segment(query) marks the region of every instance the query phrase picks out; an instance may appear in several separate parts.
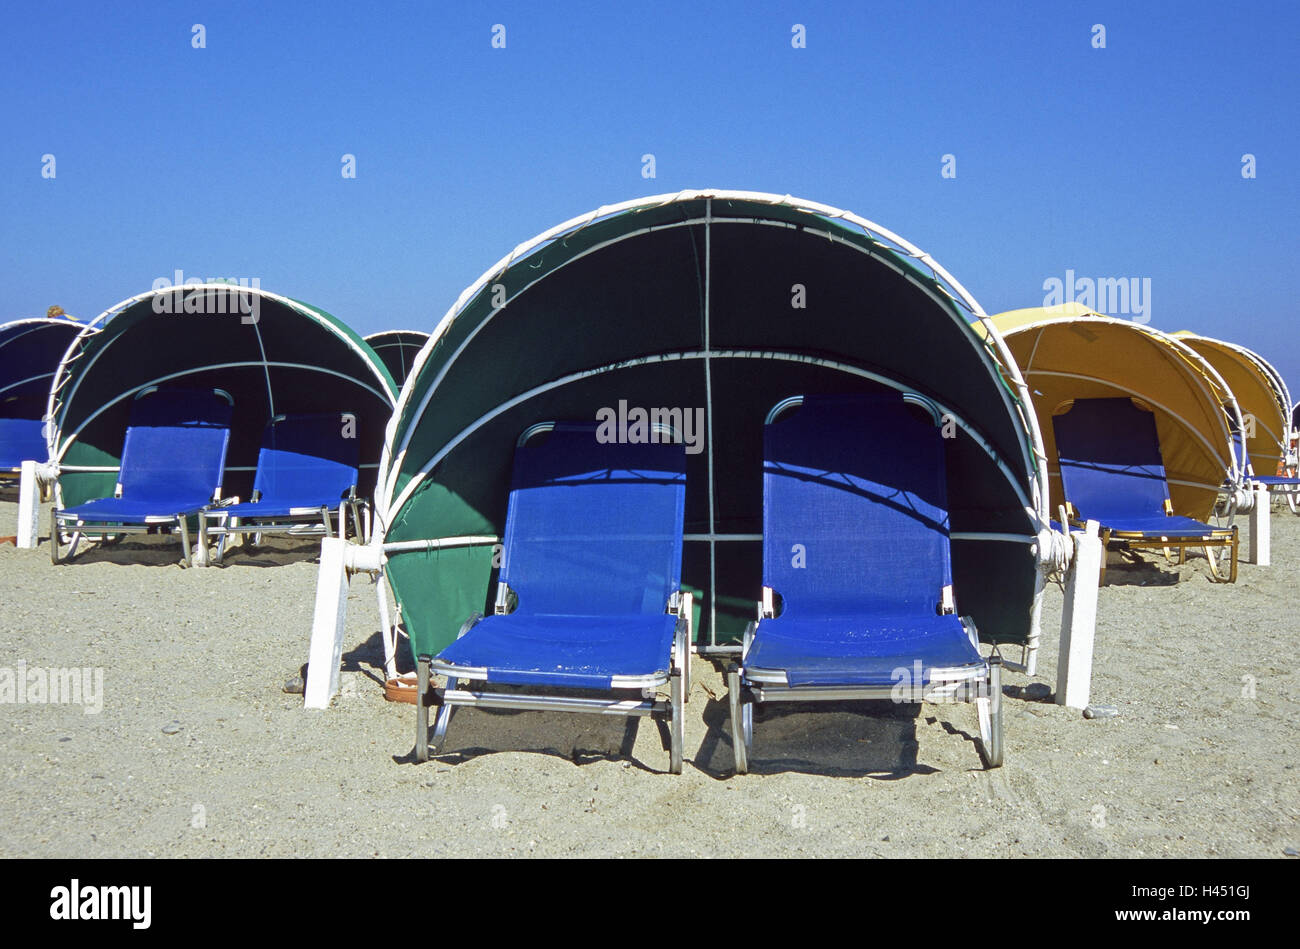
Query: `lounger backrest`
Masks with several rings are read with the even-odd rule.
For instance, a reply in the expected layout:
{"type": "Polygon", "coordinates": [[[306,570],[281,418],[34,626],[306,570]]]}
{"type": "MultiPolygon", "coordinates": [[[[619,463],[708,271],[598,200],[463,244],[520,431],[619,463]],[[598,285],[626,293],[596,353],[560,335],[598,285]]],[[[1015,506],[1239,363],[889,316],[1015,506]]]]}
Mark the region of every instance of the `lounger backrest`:
{"type": "Polygon", "coordinates": [[[1090,398],[1075,400],[1069,410],[1052,419],[1055,436],[1063,493],[1080,517],[1106,523],[1120,518],[1161,516],[1169,493],[1153,413],[1137,408],[1129,398],[1090,398]]]}
{"type": "Polygon", "coordinates": [[[211,497],[221,484],[228,440],[232,408],[227,397],[212,390],[156,389],[139,396],[133,404],[123,449],[119,482],[123,497],[144,500],[150,497],[200,499],[211,497]]]}
{"type": "Polygon", "coordinates": [[[796,616],[878,613],[934,614],[951,579],[945,450],[939,427],[924,409],[905,403],[900,393],[806,397],[798,409],[764,427],[764,518],[763,537],[764,583],[782,596],[785,613],[796,616]]]}
{"type": "Polygon", "coordinates": [[[516,449],[507,514],[500,577],[517,595],[517,612],[536,614],[622,615],[662,613],[680,580],[685,488],[685,447],[680,444],[631,444],[599,443],[594,425],[558,422],[551,432],[516,449]]]}
{"type": "Polygon", "coordinates": [[[254,487],[263,500],[274,499],[287,502],[302,499],[304,504],[315,503],[316,499],[341,499],[356,487],[359,451],[355,414],[334,412],[328,413],[279,416],[268,423],[263,434],[254,487]]]}
{"type": "Polygon", "coordinates": [[[32,460],[43,462],[47,459],[48,452],[43,432],[43,424],[41,419],[0,417],[0,469],[18,468],[24,460],[32,460]]]}

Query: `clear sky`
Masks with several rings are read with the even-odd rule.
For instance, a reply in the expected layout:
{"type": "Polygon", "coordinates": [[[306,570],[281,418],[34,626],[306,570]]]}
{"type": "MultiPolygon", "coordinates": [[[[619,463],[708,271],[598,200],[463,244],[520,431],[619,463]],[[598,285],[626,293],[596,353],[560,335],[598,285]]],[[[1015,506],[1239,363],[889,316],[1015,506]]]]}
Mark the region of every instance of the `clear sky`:
{"type": "Polygon", "coordinates": [[[54,302],[85,319],[165,276],[240,277],[328,309],[364,333],[393,327],[431,329],[464,287],[518,243],[589,208],[647,194],[713,187],[790,193],[855,211],[921,245],[962,281],[989,312],[1042,304],[1050,278],[1149,278],[1151,324],[1166,330],[1186,328],[1240,342],[1270,357],[1300,396],[1300,331],[1295,238],[1299,209],[1300,4],[1180,2],[642,3],[291,3],[287,2],[9,3],[0,12],[0,321],[42,313],[54,302]],[[356,179],[341,176],[343,154],[356,156],[356,179]],[[641,177],[645,153],[655,155],[655,179],[641,177]],[[494,24],[505,26],[505,49],[492,48],[494,24]],[[792,46],[794,24],[806,28],[806,49],[792,46]],[[1242,177],[1244,154],[1255,155],[1255,178],[1242,177]],[[204,25],[206,48],[193,48],[195,23],[204,25]],[[954,156],[956,177],[942,177],[944,155],[954,156]],[[1105,48],[1094,48],[1094,24],[1105,26],[1105,48]]]}

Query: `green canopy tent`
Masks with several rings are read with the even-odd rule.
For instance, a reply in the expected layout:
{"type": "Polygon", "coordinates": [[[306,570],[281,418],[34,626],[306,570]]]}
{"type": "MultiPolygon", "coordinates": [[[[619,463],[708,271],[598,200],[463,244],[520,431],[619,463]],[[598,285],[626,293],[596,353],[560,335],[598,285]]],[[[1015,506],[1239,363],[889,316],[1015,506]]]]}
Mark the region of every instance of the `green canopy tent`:
{"type": "Polygon", "coordinates": [[[366,336],[365,340],[382,360],[399,389],[409,374],[417,355],[429,338],[429,334],[421,331],[413,330],[386,330],[366,336]]]}
{"type": "MultiPolygon", "coordinates": [[[[955,590],[959,611],[974,616],[984,640],[1025,644],[1030,638],[1041,580],[1036,553],[1047,539],[1046,476],[1038,428],[1022,380],[995,330],[981,338],[967,323],[985,315],[968,293],[934,261],[902,238],[853,214],[816,203],[760,193],[708,191],[644,198],[592,211],[519,246],[460,295],[420,353],[389,425],[377,493],[376,543],[383,543],[386,572],[417,655],[435,653],[452,640],[468,614],[488,608],[516,438],[532,423],[555,419],[633,418],[637,409],[662,412],[688,430],[684,587],[696,593],[695,641],[700,652],[733,651],[761,593],[762,427],[768,409],[790,395],[892,388],[920,393],[940,405],[952,432],[948,453],[955,590]]],[[[894,556],[884,547],[864,550],[863,556],[894,556]]]]}
{"type": "Polygon", "coordinates": [[[337,318],[316,307],[259,289],[221,283],[158,288],[121,302],[88,323],[60,364],[48,401],[50,458],[57,466],[59,507],[72,506],[93,498],[112,495],[118,475],[123,438],[134,395],[149,385],[223,389],[233,397],[234,411],[222,489],[227,496],[249,497],[263,429],[269,419],[282,414],[337,412],[354,415],[361,460],[358,493],[367,497],[373,490],[385,426],[396,398],[396,386],[380,359],[366,342],[337,318]]]}

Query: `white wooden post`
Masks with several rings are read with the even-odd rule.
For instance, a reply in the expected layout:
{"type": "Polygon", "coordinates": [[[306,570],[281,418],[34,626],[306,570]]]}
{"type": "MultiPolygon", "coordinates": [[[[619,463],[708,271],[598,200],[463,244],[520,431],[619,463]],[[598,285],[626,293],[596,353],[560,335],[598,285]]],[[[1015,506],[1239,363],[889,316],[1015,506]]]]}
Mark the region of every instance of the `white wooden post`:
{"type": "Polygon", "coordinates": [[[41,489],[37,476],[37,461],[28,460],[21,463],[19,502],[16,547],[21,548],[36,548],[38,540],[38,527],[41,489]]]}
{"type": "Polygon", "coordinates": [[[346,560],[347,542],[339,538],[327,536],[323,538],[304,696],[304,708],[327,709],[331,699],[338,692],[348,589],[346,560]]]}
{"type": "Polygon", "coordinates": [[[1271,501],[1267,486],[1257,484],[1254,488],[1254,500],[1249,516],[1249,526],[1250,532],[1248,556],[1251,563],[1261,566],[1269,566],[1271,562],[1271,501]]]}
{"type": "Polygon", "coordinates": [[[1098,533],[1099,523],[1089,520],[1083,534],[1074,533],[1074,554],[1067,580],[1061,625],[1055,700],[1059,704],[1082,710],[1089,704],[1091,676],[1101,564],[1105,555],[1098,533]]]}

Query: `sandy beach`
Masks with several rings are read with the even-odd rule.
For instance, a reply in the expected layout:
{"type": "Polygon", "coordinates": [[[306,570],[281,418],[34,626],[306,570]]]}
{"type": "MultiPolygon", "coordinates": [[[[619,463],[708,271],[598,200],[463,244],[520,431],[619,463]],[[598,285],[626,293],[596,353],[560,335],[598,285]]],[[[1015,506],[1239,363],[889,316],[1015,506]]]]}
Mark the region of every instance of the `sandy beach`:
{"type": "MultiPolygon", "coordinates": [[[[653,723],[556,714],[458,710],[444,756],[419,766],[412,759],[414,708],[384,701],[375,589],[364,576],[352,579],[341,693],[331,710],[311,712],[281,687],[306,662],[319,547],[310,541],[282,542],[257,555],[236,553],[224,568],[180,569],[178,544],[167,538],[136,538],[53,568],[45,541],[34,552],[0,544],[0,667],[103,669],[102,712],[70,704],[4,704],[0,762],[0,854],[6,857],[295,856],[686,856],[1277,857],[1300,844],[1300,774],[1295,723],[1300,716],[1296,603],[1300,573],[1300,519],[1281,509],[1273,517],[1273,567],[1243,563],[1236,585],[1212,584],[1203,558],[1173,568],[1153,554],[1130,566],[1113,554],[1100,599],[1092,701],[1118,706],[1120,717],[1094,721],[1052,702],[1062,593],[1053,585],[1046,594],[1039,676],[1006,675],[1006,766],[983,771],[972,705],[900,707],[877,703],[759,708],[750,775],[733,777],[724,678],[708,661],[695,661],[682,776],[667,774],[666,732],[653,723]]],[[[13,492],[0,495],[0,534],[11,532],[17,509],[13,492]]]]}

